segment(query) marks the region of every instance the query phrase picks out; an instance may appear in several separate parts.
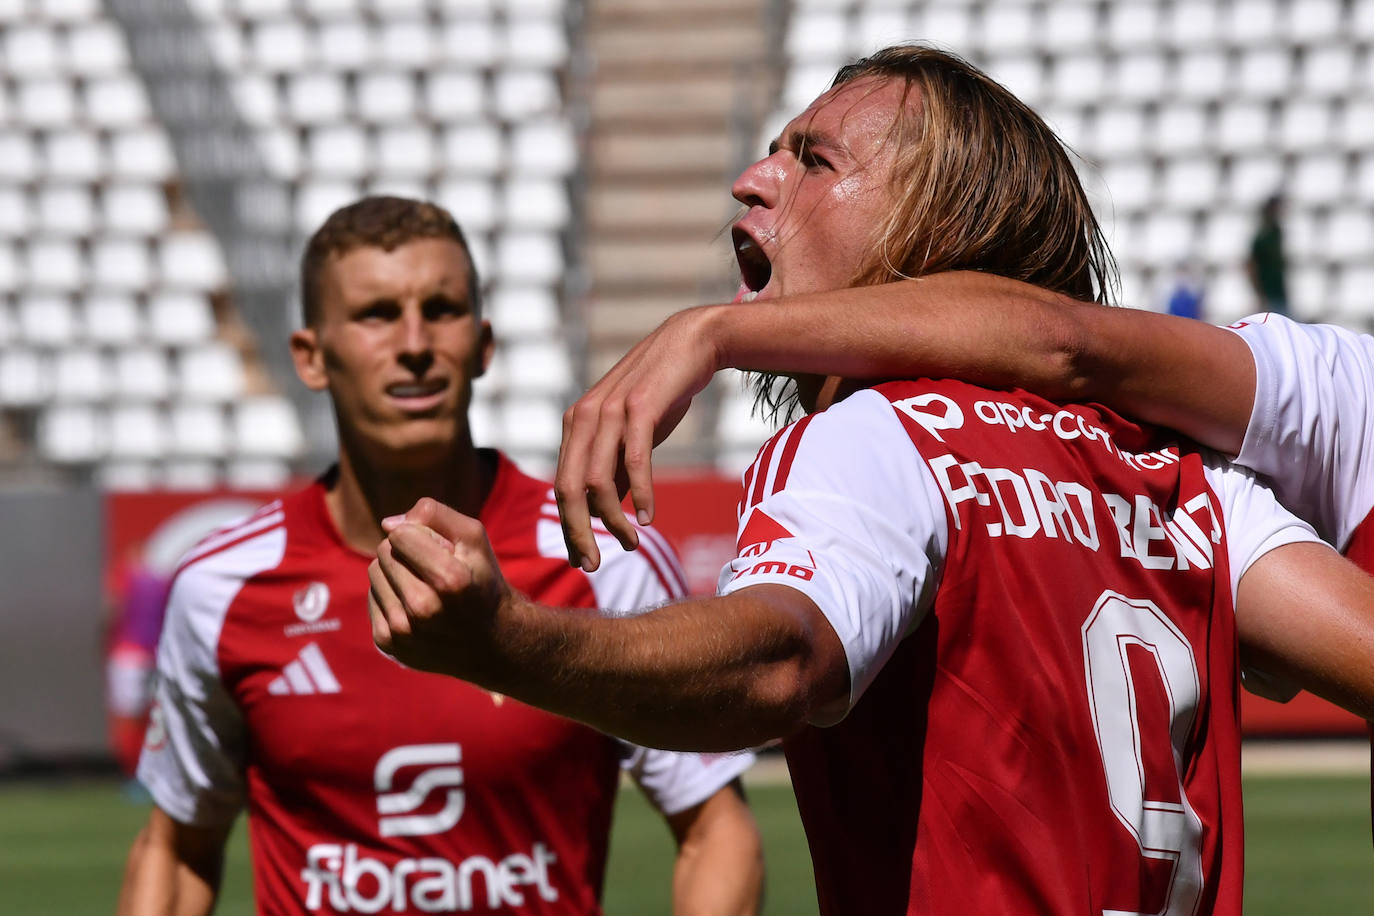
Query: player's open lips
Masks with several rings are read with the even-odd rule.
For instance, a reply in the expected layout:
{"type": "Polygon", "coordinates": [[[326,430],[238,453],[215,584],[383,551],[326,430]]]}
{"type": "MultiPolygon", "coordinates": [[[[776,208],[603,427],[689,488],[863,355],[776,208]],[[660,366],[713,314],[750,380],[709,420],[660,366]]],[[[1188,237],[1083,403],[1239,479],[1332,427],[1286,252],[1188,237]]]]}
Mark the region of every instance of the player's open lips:
{"type": "Polygon", "coordinates": [[[732,231],[732,237],[735,253],[741,276],[741,287],[735,301],[753,301],[769,282],[772,276],[772,265],[762,248],[747,232],[737,226],[732,231]]]}
{"type": "Polygon", "coordinates": [[[423,409],[441,402],[448,385],[446,380],[433,380],[431,381],[398,383],[387,386],[386,391],[389,397],[409,408],[423,409]]]}

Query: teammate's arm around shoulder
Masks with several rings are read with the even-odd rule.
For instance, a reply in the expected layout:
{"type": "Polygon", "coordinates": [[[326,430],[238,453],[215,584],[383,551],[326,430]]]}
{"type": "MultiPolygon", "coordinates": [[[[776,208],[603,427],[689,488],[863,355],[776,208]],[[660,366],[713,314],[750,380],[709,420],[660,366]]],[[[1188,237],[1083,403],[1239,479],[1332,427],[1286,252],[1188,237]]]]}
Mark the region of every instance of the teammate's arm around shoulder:
{"type": "Polygon", "coordinates": [[[673,880],[673,911],[676,916],[729,916],[758,913],[761,907],[764,875],[763,849],[756,824],[738,781],[734,780],[698,804],[665,817],[678,845],[673,880]]]}
{"type": "Polygon", "coordinates": [[[210,828],[190,826],[177,821],[155,806],[147,823],[133,842],[126,865],[124,880],[118,903],[118,916],[201,916],[212,911],[219,891],[225,846],[230,826],[210,828]]]}

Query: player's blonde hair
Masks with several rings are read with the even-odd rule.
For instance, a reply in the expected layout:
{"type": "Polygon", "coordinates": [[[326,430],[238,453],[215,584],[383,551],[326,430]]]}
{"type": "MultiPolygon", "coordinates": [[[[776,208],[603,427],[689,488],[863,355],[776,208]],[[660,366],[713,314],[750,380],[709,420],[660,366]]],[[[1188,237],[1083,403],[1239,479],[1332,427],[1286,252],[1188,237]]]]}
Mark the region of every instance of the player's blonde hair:
{"type": "Polygon", "coordinates": [[[1115,264],[1063,143],[1042,119],[1004,87],[954,54],[919,45],[892,46],[838,70],[833,87],[866,78],[904,80],[905,92],[887,141],[897,144],[893,172],[895,206],[885,223],[876,229],[871,259],[856,270],[854,285],[868,285],[955,269],[976,269],[1027,282],[1081,299],[1110,303],[1117,285],[1115,264]]]}

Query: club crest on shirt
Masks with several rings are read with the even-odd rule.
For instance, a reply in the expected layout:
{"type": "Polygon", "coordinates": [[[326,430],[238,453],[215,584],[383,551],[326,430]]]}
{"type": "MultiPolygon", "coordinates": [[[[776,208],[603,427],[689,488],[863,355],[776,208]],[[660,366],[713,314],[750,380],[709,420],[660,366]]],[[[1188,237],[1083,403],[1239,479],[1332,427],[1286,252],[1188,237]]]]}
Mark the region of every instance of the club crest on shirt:
{"type": "Polygon", "coordinates": [[[155,752],[166,746],[167,736],[164,716],[159,702],[155,700],[150,710],[148,725],[145,732],[144,749],[155,752]]]}
{"type": "Polygon", "coordinates": [[[285,627],[285,635],[294,636],[338,630],[341,622],[337,619],[321,620],[329,607],[331,595],[329,588],[324,582],[314,581],[295,592],[292,599],[293,609],[300,622],[285,627]]]}

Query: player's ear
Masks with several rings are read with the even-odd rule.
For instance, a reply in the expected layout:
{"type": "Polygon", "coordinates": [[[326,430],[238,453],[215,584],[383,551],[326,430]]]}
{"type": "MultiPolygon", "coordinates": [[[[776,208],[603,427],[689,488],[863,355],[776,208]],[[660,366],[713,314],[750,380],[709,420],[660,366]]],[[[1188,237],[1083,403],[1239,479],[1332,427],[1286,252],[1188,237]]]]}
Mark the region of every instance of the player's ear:
{"type": "Polygon", "coordinates": [[[485,373],[489,367],[494,351],[495,342],[494,335],[490,321],[484,319],[481,323],[477,350],[478,364],[474,373],[474,377],[479,377],[485,373]]]}
{"type": "Polygon", "coordinates": [[[298,376],[306,387],[313,391],[324,391],[328,385],[328,379],[325,371],[323,353],[319,343],[318,334],[314,328],[306,327],[292,333],[289,340],[289,345],[294,367],[298,376]]]}

